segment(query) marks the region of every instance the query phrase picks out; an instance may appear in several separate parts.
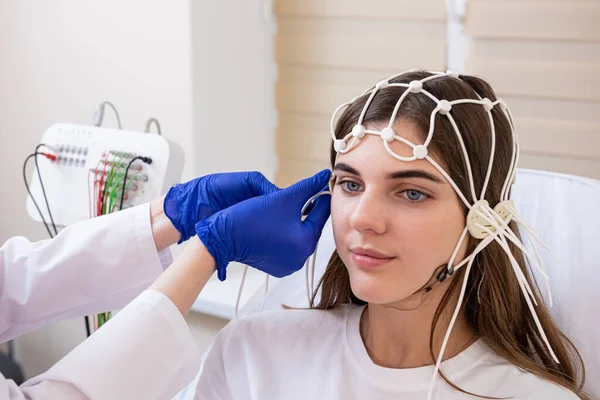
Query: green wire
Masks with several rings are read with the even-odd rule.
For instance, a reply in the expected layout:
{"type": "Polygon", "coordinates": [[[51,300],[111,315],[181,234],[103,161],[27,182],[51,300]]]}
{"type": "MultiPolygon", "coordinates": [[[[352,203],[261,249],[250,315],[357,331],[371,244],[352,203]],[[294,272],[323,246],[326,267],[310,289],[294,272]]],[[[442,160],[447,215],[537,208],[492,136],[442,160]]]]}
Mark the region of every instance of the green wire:
{"type": "Polygon", "coordinates": [[[112,178],[117,160],[117,154],[115,154],[111,165],[111,169],[106,178],[102,202],[101,210],[101,214],[104,215],[105,213],[106,194],[108,194],[108,190],[110,183],[111,181],[112,183],[112,178]]]}
{"type": "MultiPolygon", "coordinates": [[[[116,207],[116,201],[117,190],[122,189],[124,174],[125,172],[123,171],[114,178],[116,183],[113,186],[109,198],[108,208],[109,212],[114,212],[114,208],[116,207]]],[[[129,186],[135,179],[138,174],[136,174],[126,183],[125,190],[127,190],[129,186]]]]}
{"type": "MultiPolygon", "coordinates": [[[[115,173],[115,166],[122,161],[124,157],[124,153],[118,153],[114,155],[120,158],[115,158],[112,163],[111,170],[107,178],[105,185],[105,192],[107,195],[103,197],[103,201],[101,209],[103,214],[110,212],[114,212],[117,203],[116,198],[117,190],[122,188],[122,182],[125,177],[126,182],[125,187],[126,191],[139,174],[135,175],[127,181],[125,176],[125,170],[115,173]]],[[[111,312],[98,314],[98,327],[100,327],[106,323],[112,316],[111,312]]]]}
{"type": "MultiPolygon", "coordinates": [[[[104,192],[107,193],[112,183],[115,173],[115,166],[122,161],[125,154],[126,153],[121,152],[115,153],[115,157],[113,160],[111,167],[111,171],[110,171],[105,184],[105,188],[104,192]]],[[[107,214],[107,201],[106,196],[104,196],[102,205],[101,210],[102,215],[107,214]]]]}
{"type": "Polygon", "coordinates": [[[112,179],[111,182],[111,187],[110,189],[111,191],[108,197],[109,197],[108,205],[107,209],[111,211],[112,213],[113,203],[115,198],[116,192],[121,186],[120,183],[121,182],[124,175],[124,171],[120,172],[117,176],[113,178],[115,183],[113,184],[112,179]]]}
{"type": "MultiPolygon", "coordinates": [[[[115,178],[117,178],[116,182],[118,183],[119,179],[123,176],[124,172],[116,173],[117,168],[116,167],[123,160],[125,153],[121,152],[114,153],[115,157],[111,165],[111,170],[108,175],[105,184],[104,192],[107,196],[103,196],[101,208],[101,213],[102,215],[106,214],[110,207],[114,199],[114,194],[116,191],[117,187],[114,182],[115,178]],[[107,198],[110,191],[110,199],[107,198]]],[[[106,313],[101,313],[97,315],[97,320],[99,328],[105,324],[111,317],[111,313],[110,312],[106,313]]]]}
{"type": "MultiPolygon", "coordinates": [[[[108,175],[105,183],[105,187],[104,191],[107,195],[103,197],[101,208],[102,215],[106,214],[109,209],[110,212],[114,211],[116,192],[121,186],[118,184],[122,181],[125,171],[115,172],[117,170],[116,166],[120,165],[125,155],[124,151],[116,153],[111,166],[111,170],[108,175]]],[[[112,316],[111,312],[98,314],[97,319],[99,328],[105,324],[112,316]]],[[[126,189],[131,183],[135,177],[127,184],[126,189]]]]}
{"type": "MultiPolygon", "coordinates": [[[[125,153],[118,153],[114,155],[120,157],[114,159],[111,168],[111,170],[107,178],[105,185],[105,192],[107,195],[103,197],[103,203],[101,208],[102,214],[106,214],[109,212],[114,212],[114,208],[116,207],[116,194],[118,189],[123,187],[121,183],[123,180],[125,174],[125,170],[115,173],[116,167],[123,159],[125,153]]],[[[111,312],[98,314],[98,327],[100,327],[106,323],[112,316],[111,312]]],[[[126,191],[138,175],[136,174],[126,183],[125,189],[126,191]]]]}
{"type": "MultiPolygon", "coordinates": [[[[116,191],[122,188],[123,182],[125,179],[125,190],[127,190],[131,184],[135,181],[135,178],[140,174],[136,174],[127,181],[125,174],[125,170],[124,170],[116,175],[109,176],[110,182],[109,190],[111,190],[110,195],[106,197],[108,197],[107,205],[104,210],[104,213],[112,213],[116,207],[116,191]]],[[[108,178],[107,183],[108,185],[108,178]]]]}
{"type": "MultiPolygon", "coordinates": [[[[108,192],[113,184],[113,179],[115,178],[115,174],[116,166],[121,163],[122,160],[124,156],[124,153],[116,153],[112,165],[111,170],[108,177],[105,186],[107,188],[109,188],[104,192],[108,194],[108,192]]],[[[102,214],[107,214],[107,197],[106,195],[103,199],[103,203],[102,214]]]]}
{"type": "MultiPolygon", "coordinates": [[[[117,202],[116,201],[113,206],[112,202],[114,198],[115,200],[116,198],[115,194],[115,190],[113,190],[113,192],[111,194],[111,207],[108,208],[112,210],[111,212],[114,212],[114,208],[116,208],[117,204],[117,202]]],[[[134,174],[136,175],[132,176],[126,184],[125,187],[125,191],[127,191],[129,187],[135,180],[135,178],[140,174],[134,174]]],[[[123,172],[122,176],[124,174],[123,172]]],[[[118,189],[118,188],[119,187],[115,188],[118,189]]]]}

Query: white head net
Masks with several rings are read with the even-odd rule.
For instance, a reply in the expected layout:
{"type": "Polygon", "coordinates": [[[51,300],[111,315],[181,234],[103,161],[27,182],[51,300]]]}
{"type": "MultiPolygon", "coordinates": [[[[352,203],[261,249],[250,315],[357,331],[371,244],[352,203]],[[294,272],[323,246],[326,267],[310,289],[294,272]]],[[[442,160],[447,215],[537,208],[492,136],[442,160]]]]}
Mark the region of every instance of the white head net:
{"type": "Polygon", "coordinates": [[[424,159],[432,164],[453,188],[469,211],[466,220],[465,227],[447,264],[447,269],[439,275],[438,280],[442,282],[455,271],[467,265],[457,305],[446,333],[436,363],[428,398],[432,396],[435,381],[453,327],[464,299],[470,272],[476,255],[491,243],[495,241],[506,253],[541,337],[554,361],[559,362],[549,343],[535,310],[537,303],[531,287],[509,246],[509,241],[520,249],[546,280],[546,286],[549,292],[548,277],[541,264],[541,260],[535,242],[545,247],[530,227],[522,222],[509,198],[511,185],[514,179],[519,156],[519,149],[510,111],[502,100],[492,101],[486,98],[453,100],[438,99],[424,88],[424,82],[449,77],[460,80],[458,73],[448,72],[434,72],[427,77],[407,83],[391,83],[392,80],[404,74],[399,74],[382,81],[349,102],[343,104],[336,109],[332,117],[330,128],[335,150],[338,154],[345,154],[357,147],[366,135],[379,136],[385,149],[392,157],[405,162],[424,159]],[[480,105],[486,112],[489,119],[491,141],[490,156],[484,182],[480,193],[476,192],[471,165],[462,135],[452,115],[452,108],[460,104],[471,104],[480,105]],[[467,169],[470,194],[475,203],[470,203],[449,175],[428,153],[428,149],[434,134],[437,114],[447,117],[459,142],[467,169]],[[500,202],[492,207],[485,199],[494,162],[496,135],[492,111],[494,107],[500,107],[510,124],[512,135],[512,160],[501,191],[500,202]],[[429,129],[425,140],[422,144],[412,142],[397,133],[392,129],[403,101],[409,96],[426,96],[436,105],[430,117],[429,129]],[[387,125],[380,131],[367,129],[363,124],[369,106],[380,91],[389,87],[401,87],[406,89],[399,98],[387,125]],[[339,114],[362,96],[368,96],[357,123],[341,140],[335,136],[335,124],[339,114]],[[470,255],[455,265],[455,257],[468,234],[481,241],[470,255]],[[532,244],[534,255],[530,253],[509,226],[510,220],[517,221],[532,244]],[[412,156],[402,156],[391,150],[390,143],[396,140],[412,148],[412,156]]]}

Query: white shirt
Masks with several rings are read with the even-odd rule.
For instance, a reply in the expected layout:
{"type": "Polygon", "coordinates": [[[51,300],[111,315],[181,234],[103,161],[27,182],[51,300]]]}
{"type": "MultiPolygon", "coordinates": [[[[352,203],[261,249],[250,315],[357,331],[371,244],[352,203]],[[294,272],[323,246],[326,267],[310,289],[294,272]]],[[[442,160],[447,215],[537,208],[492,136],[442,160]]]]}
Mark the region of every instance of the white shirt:
{"type": "MultiPolygon", "coordinates": [[[[359,322],[363,307],[349,305],[331,311],[306,310],[288,310],[267,312],[231,323],[221,331],[207,357],[196,388],[196,399],[246,400],[293,399],[343,399],[426,400],[434,366],[405,369],[382,368],[372,362],[364,346],[359,331],[359,322]]],[[[442,363],[442,370],[450,380],[464,390],[483,396],[507,397],[518,400],[565,400],[578,399],[576,394],[519,369],[494,353],[483,341],[479,340],[457,356],[442,363]]],[[[474,398],[451,388],[438,376],[434,400],[470,399],[474,398]]]]}
{"type": "Polygon", "coordinates": [[[169,399],[189,381],[198,370],[200,355],[185,320],[172,302],[158,291],[144,291],[172,261],[169,250],[157,253],[151,230],[149,205],[144,205],[87,221],[66,228],[55,239],[32,243],[23,238],[12,238],[0,248],[0,341],[6,341],[23,333],[58,320],[118,309],[135,300],[95,333],[44,374],[30,380],[20,387],[0,375],[0,400],[49,399],[169,399]]]}

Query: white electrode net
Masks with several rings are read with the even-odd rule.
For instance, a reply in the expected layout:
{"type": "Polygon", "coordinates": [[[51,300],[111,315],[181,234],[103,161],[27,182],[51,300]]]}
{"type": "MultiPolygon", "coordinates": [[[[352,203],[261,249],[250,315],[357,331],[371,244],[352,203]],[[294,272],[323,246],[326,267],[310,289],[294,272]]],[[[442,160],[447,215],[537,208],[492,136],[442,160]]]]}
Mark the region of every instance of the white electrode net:
{"type": "MultiPolygon", "coordinates": [[[[330,131],[337,154],[346,154],[357,146],[366,135],[379,136],[386,151],[393,157],[404,162],[425,159],[434,166],[453,188],[461,200],[469,210],[464,229],[449,260],[444,278],[466,265],[466,269],[457,305],[446,333],[436,363],[428,396],[428,400],[432,398],[435,383],[449,338],[463,301],[470,272],[476,255],[492,242],[498,243],[508,256],[512,268],[539,332],[555,362],[559,362],[550,345],[535,310],[537,304],[531,287],[509,247],[509,242],[520,249],[545,280],[551,306],[552,300],[548,283],[548,276],[542,266],[536,243],[545,247],[531,228],[520,219],[512,202],[509,198],[510,188],[514,180],[519,157],[519,148],[510,111],[502,100],[492,101],[485,98],[452,100],[439,99],[423,88],[425,82],[445,77],[460,79],[459,74],[450,71],[446,72],[434,72],[428,77],[408,83],[391,83],[392,80],[404,74],[399,74],[380,82],[351,101],[340,105],[335,111],[331,120],[330,131]],[[460,131],[452,115],[452,107],[461,104],[473,104],[482,106],[488,116],[491,129],[491,145],[489,162],[482,189],[477,194],[474,183],[470,160],[460,131]],[[472,205],[449,175],[427,152],[435,130],[435,121],[438,114],[448,118],[460,145],[467,168],[470,194],[475,201],[472,205]],[[500,202],[492,208],[485,199],[494,160],[496,136],[492,108],[499,106],[510,123],[513,144],[511,164],[502,189],[500,202]],[[397,134],[393,128],[400,108],[405,98],[413,95],[426,96],[437,105],[431,113],[429,128],[425,141],[421,144],[417,144],[397,134]],[[401,87],[406,89],[399,98],[386,127],[379,131],[366,128],[363,123],[367,110],[378,92],[389,87],[401,87]],[[362,96],[368,96],[358,121],[351,131],[340,140],[335,136],[335,125],[338,115],[362,96]],[[454,266],[455,258],[468,233],[481,241],[470,255],[454,266]],[[534,254],[530,253],[509,226],[511,220],[516,221],[522,228],[531,243],[534,254]],[[396,140],[412,148],[412,156],[402,156],[391,150],[390,143],[396,140]]],[[[307,286],[309,280],[307,268],[307,286]]]]}

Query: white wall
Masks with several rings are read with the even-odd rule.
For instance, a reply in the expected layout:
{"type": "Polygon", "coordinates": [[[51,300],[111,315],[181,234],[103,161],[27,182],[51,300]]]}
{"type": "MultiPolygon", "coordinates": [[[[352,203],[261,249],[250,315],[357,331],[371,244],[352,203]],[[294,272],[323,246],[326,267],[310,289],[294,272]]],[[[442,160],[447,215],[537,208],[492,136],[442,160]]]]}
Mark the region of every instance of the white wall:
{"type": "MultiPolygon", "coordinates": [[[[265,168],[261,161],[267,158],[268,151],[260,152],[246,163],[228,165],[226,153],[205,150],[207,145],[194,135],[192,93],[192,46],[190,6],[188,1],[131,0],[127,1],[58,0],[50,2],[0,1],[0,186],[0,244],[13,235],[23,235],[33,240],[45,238],[44,227],[29,220],[25,210],[25,191],[21,177],[22,162],[38,142],[44,130],[55,122],[89,123],[94,109],[100,101],[109,100],[117,104],[125,128],[141,129],[149,115],[160,119],[164,135],[177,142],[186,150],[185,180],[205,170],[231,169],[240,167],[265,168]],[[201,158],[200,167],[195,170],[196,161],[201,158]]],[[[42,372],[85,338],[82,318],[53,325],[22,337],[18,342],[19,357],[28,376],[42,372]]],[[[188,319],[200,345],[205,346],[225,321],[192,314],[188,319]]],[[[262,147],[268,134],[261,132],[264,137],[246,144],[244,137],[239,144],[262,147]]],[[[114,118],[108,109],[104,125],[115,126],[114,118]]],[[[215,59],[207,59],[202,63],[218,70],[215,59]]],[[[206,27],[221,25],[216,19],[203,21],[206,27]]],[[[197,63],[196,76],[205,74],[197,63]]],[[[234,133],[239,134],[239,123],[234,133]]]]}
{"type": "Polygon", "coordinates": [[[276,165],[274,133],[275,123],[274,88],[277,68],[273,53],[273,36],[274,24],[270,0],[240,0],[236,1],[191,1],[192,49],[195,141],[194,145],[196,172],[202,174],[221,171],[242,170],[259,170],[272,179],[276,165]]]}
{"type": "MultiPolygon", "coordinates": [[[[0,2],[0,177],[2,184],[2,222],[0,241],[20,232],[34,238],[43,238],[43,227],[28,221],[24,206],[25,191],[19,169],[25,156],[30,153],[46,128],[56,122],[89,123],[94,109],[99,102],[109,99],[118,106],[125,128],[142,129],[146,119],[153,114],[161,121],[165,135],[191,150],[192,136],[191,50],[188,2],[183,0],[168,2],[139,0],[124,2],[113,0],[98,2],[92,1],[63,0],[50,2],[0,2]]],[[[188,178],[192,175],[193,162],[187,162],[185,173],[188,178]]],[[[108,109],[105,125],[116,125],[108,109]]],[[[193,160],[193,152],[189,151],[186,157],[193,160]]]]}

